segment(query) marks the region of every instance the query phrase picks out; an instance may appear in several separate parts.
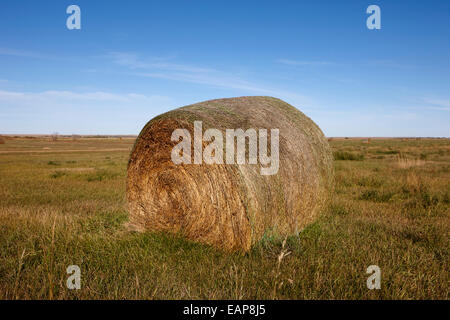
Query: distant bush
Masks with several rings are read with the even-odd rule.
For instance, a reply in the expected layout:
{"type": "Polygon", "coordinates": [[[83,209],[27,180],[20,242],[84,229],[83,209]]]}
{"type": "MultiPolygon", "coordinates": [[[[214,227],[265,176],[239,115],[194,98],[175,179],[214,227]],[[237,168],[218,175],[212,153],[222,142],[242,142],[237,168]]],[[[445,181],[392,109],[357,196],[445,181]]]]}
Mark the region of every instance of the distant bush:
{"type": "Polygon", "coordinates": [[[55,178],[54,179],[62,177],[67,175],[67,173],[63,171],[57,171],[51,175],[51,178],[55,178]]]}
{"type": "Polygon", "coordinates": [[[341,215],[348,215],[349,212],[348,211],[345,207],[339,204],[333,204],[335,205],[330,205],[330,211],[332,214],[341,215]]]}
{"type": "Polygon", "coordinates": [[[399,154],[399,151],[395,150],[377,150],[376,153],[379,154],[387,154],[385,155],[394,154],[399,154]]]}
{"type": "Polygon", "coordinates": [[[46,164],[50,165],[54,165],[56,166],[60,165],[60,163],[56,161],[50,161],[46,164]]]}
{"type": "Polygon", "coordinates": [[[357,154],[343,151],[335,151],[337,152],[333,152],[334,159],[337,160],[353,160],[360,161],[364,160],[364,155],[361,154],[357,154]]]}
{"type": "Polygon", "coordinates": [[[365,190],[361,195],[358,200],[366,200],[376,202],[387,202],[393,197],[394,193],[390,192],[381,192],[377,190],[365,190]]]}
{"type": "Polygon", "coordinates": [[[377,188],[382,186],[385,180],[386,179],[382,179],[377,175],[373,176],[364,176],[359,179],[357,183],[358,186],[365,187],[372,187],[377,188]]]}
{"type": "Polygon", "coordinates": [[[55,132],[50,135],[52,136],[50,136],[52,141],[56,142],[58,140],[59,136],[58,132],[55,132]]]}
{"type": "Polygon", "coordinates": [[[427,154],[423,153],[420,154],[420,159],[422,160],[426,160],[428,156],[427,154]]]}
{"type": "Polygon", "coordinates": [[[443,203],[448,205],[449,203],[450,205],[450,193],[448,192],[446,192],[443,197],[442,200],[443,203]]]}
{"type": "Polygon", "coordinates": [[[100,169],[95,172],[96,173],[91,173],[87,175],[87,181],[91,182],[94,181],[101,181],[114,178],[118,175],[115,173],[113,173],[107,170],[101,169],[100,169]]]}

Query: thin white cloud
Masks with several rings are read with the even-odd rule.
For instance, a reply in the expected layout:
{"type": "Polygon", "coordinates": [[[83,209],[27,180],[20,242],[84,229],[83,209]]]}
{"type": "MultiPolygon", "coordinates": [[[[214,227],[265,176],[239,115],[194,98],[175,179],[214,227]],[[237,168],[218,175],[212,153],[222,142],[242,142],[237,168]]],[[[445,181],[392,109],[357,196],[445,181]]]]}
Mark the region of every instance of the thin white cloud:
{"type": "Polygon", "coordinates": [[[445,99],[437,98],[439,99],[433,98],[424,98],[423,100],[428,104],[433,105],[429,108],[433,109],[438,110],[450,111],[450,101],[449,99],[445,99]]]}
{"type": "Polygon", "coordinates": [[[38,53],[27,51],[20,50],[8,48],[0,48],[0,55],[12,56],[19,57],[38,58],[47,58],[49,57],[38,53]]]}
{"type": "Polygon", "coordinates": [[[124,52],[110,52],[107,56],[112,59],[114,63],[134,69],[158,69],[176,71],[192,72],[197,73],[201,73],[214,72],[215,70],[211,69],[188,65],[181,64],[177,64],[166,62],[167,58],[158,58],[152,57],[145,61],[141,59],[138,55],[134,53],[124,52]]]}
{"type": "Polygon", "coordinates": [[[141,59],[140,56],[134,53],[122,52],[110,52],[107,56],[111,59],[113,63],[126,67],[130,70],[129,74],[137,76],[199,84],[220,88],[242,90],[244,94],[260,94],[273,96],[287,100],[298,107],[306,105],[311,106],[314,104],[312,99],[303,95],[296,93],[262,86],[243,79],[237,75],[215,69],[169,62],[170,58],[155,58],[141,59]]]}
{"type": "Polygon", "coordinates": [[[438,110],[446,111],[450,111],[450,107],[430,107],[431,109],[438,110]]]}
{"type": "MultiPolygon", "coordinates": [[[[109,59],[114,64],[126,68],[131,75],[200,84],[214,87],[239,90],[243,91],[242,94],[254,94],[269,95],[281,98],[299,107],[307,105],[311,108],[314,104],[313,99],[300,94],[257,84],[243,79],[238,75],[218,70],[212,68],[187,64],[174,63],[170,61],[175,57],[149,57],[143,58],[138,54],[130,52],[111,52],[101,57],[109,59]]],[[[24,99],[46,102],[48,99],[53,101],[57,99],[66,101],[85,100],[100,100],[104,101],[114,99],[124,102],[126,98],[123,94],[114,96],[110,93],[95,92],[85,93],[78,93],[66,91],[47,91],[39,93],[26,93],[8,92],[4,91],[0,93],[0,98],[4,98],[7,96],[18,96],[24,93],[24,99]]],[[[28,51],[4,48],[0,48],[0,55],[8,55],[20,57],[41,58],[49,59],[54,57],[28,51]]],[[[86,72],[99,72],[99,70],[86,68],[82,71],[86,72]]]]}
{"type": "Polygon", "coordinates": [[[366,62],[366,65],[370,66],[381,67],[407,69],[415,68],[416,67],[415,65],[411,65],[396,61],[387,59],[378,59],[376,60],[370,60],[366,62]]]}
{"type": "Polygon", "coordinates": [[[100,91],[90,92],[58,91],[22,92],[0,90],[0,130],[4,133],[42,133],[56,131],[63,133],[138,133],[145,123],[153,117],[174,107],[174,101],[169,97],[157,95],[146,95],[135,93],[126,93],[120,94],[100,91]]]}
{"type": "Polygon", "coordinates": [[[164,79],[187,82],[210,85],[211,86],[228,88],[245,90],[262,93],[268,94],[273,91],[252,85],[252,84],[246,81],[223,74],[211,74],[189,73],[174,72],[170,73],[159,73],[156,72],[152,73],[133,73],[136,75],[147,77],[164,79]]]}
{"type": "Polygon", "coordinates": [[[84,59],[78,56],[57,55],[49,54],[45,54],[31,51],[14,49],[10,48],[1,48],[0,46],[0,56],[8,56],[22,58],[41,59],[45,60],[62,61],[84,61],[84,59]]]}
{"type": "Polygon", "coordinates": [[[243,94],[253,94],[266,95],[280,98],[298,107],[307,106],[312,108],[315,104],[312,98],[299,94],[287,91],[268,88],[256,85],[245,80],[224,74],[204,74],[182,73],[176,72],[178,73],[134,73],[134,75],[138,76],[163,79],[184,82],[206,85],[214,87],[240,90],[246,93],[243,94]]]}
{"type": "Polygon", "coordinates": [[[335,63],[328,61],[304,61],[285,59],[277,59],[276,62],[283,64],[297,66],[317,66],[330,65],[334,65],[335,63]]]}
{"type": "MultiPolygon", "coordinates": [[[[281,59],[277,59],[276,62],[279,63],[292,66],[333,66],[340,65],[340,63],[329,61],[321,61],[303,60],[281,59]]],[[[360,62],[361,65],[365,65],[375,67],[403,68],[412,68],[416,66],[409,65],[391,60],[384,60],[380,59],[378,60],[369,60],[364,62],[360,62]]]]}
{"type": "Polygon", "coordinates": [[[39,102],[46,106],[52,106],[78,103],[83,102],[97,102],[120,103],[124,102],[131,103],[138,101],[142,102],[149,101],[159,101],[168,100],[167,97],[156,95],[149,96],[133,93],[119,94],[99,91],[93,92],[86,92],[82,93],[70,91],[60,91],[52,90],[40,92],[20,92],[0,90],[0,102],[5,103],[12,103],[17,106],[24,105],[28,103],[33,103],[36,107],[40,106],[39,102]]]}

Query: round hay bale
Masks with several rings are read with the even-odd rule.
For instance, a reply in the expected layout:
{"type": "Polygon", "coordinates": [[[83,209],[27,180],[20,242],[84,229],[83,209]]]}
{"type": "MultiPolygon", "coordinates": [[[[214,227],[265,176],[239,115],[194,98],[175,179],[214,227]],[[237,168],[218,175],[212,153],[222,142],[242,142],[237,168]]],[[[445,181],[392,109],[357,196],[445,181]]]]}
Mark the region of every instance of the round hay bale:
{"type": "MultiPolygon", "coordinates": [[[[312,120],[290,105],[278,99],[270,97],[240,97],[207,101],[180,108],[158,116],[149,121],[138,136],[128,163],[127,194],[131,224],[135,229],[180,233],[192,240],[210,244],[228,250],[247,250],[264,237],[282,237],[298,233],[309,223],[313,221],[327,200],[329,192],[333,184],[333,159],[329,145],[321,130],[312,120]],[[225,143],[226,129],[265,129],[270,133],[267,138],[267,152],[271,155],[273,129],[279,129],[279,165],[276,174],[262,174],[262,167],[268,167],[267,163],[249,164],[249,138],[246,143],[246,162],[242,164],[212,163],[194,164],[197,151],[193,145],[190,163],[174,164],[171,156],[173,149],[182,140],[172,141],[172,135],[175,129],[186,129],[192,138],[192,146],[195,140],[194,131],[194,121],[202,121],[202,133],[213,127],[223,133],[223,157],[226,157],[225,143]]],[[[212,142],[200,141],[203,150],[212,142]]],[[[258,141],[258,148],[263,148],[258,141]]]]}
{"type": "Polygon", "coordinates": [[[4,138],[0,136],[0,144],[5,144],[5,142],[6,142],[4,138]]]}

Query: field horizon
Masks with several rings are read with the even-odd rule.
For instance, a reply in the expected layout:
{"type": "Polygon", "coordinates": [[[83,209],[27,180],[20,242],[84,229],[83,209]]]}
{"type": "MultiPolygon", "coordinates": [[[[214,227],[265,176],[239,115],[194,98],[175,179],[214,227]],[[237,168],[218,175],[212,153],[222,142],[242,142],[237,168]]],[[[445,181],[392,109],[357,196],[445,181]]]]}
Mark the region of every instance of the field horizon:
{"type": "MultiPolygon", "coordinates": [[[[365,139],[369,138],[374,139],[430,139],[450,139],[450,136],[393,136],[326,136],[326,138],[337,139],[365,139]]],[[[58,137],[65,138],[72,138],[75,136],[85,138],[123,138],[137,138],[139,134],[75,134],[61,134],[57,133],[58,137]]],[[[25,137],[34,138],[51,138],[53,134],[28,134],[24,133],[20,134],[16,133],[0,133],[0,137],[2,136],[12,138],[27,138],[25,137]]]]}

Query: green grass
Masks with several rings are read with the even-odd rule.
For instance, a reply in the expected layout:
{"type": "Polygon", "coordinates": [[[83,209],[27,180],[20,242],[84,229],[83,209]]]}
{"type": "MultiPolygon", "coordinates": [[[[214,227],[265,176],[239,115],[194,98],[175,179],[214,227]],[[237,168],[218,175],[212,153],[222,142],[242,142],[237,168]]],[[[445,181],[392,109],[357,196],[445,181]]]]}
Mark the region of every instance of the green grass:
{"type": "MultiPolygon", "coordinates": [[[[59,141],[50,147],[63,152],[21,153],[0,153],[0,299],[448,299],[449,232],[450,141],[443,139],[372,139],[368,146],[355,139],[332,139],[333,151],[365,156],[357,161],[336,160],[336,188],[329,206],[316,221],[308,226],[298,235],[286,239],[286,245],[267,236],[248,253],[226,253],[208,246],[187,241],[180,236],[155,233],[136,233],[127,228],[128,216],[125,195],[126,167],[129,151],[84,152],[91,147],[110,149],[131,148],[133,142],[116,139],[82,139],[76,142],[59,141]],[[372,264],[380,266],[382,274],[381,290],[367,290],[365,269],[372,264]],[[65,284],[67,279],[66,268],[73,264],[80,265],[82,290],[68,290],[65,284]],[[383,153],[384,158],[378,159],[380,151],[397,150],[412,159],[422,159],[426,155],[426,163],[405,168],[398,165],[397,154],[383,153]],[[80,152],[66,151],[80,148],[80,152]]],[[[41,150],[50,142],[38,139],[23,140],[17,139],[0,146],[0,150],[41,150]]]]}
{"type": "Polygon", "coordinates": [[[354,160],[361,161],[364,159],[364,155],[360,154],[350,153],[352,152],[339,151],[335,151],[337,152],[333,152],[334,159],[337,160],[354,160]]]}

